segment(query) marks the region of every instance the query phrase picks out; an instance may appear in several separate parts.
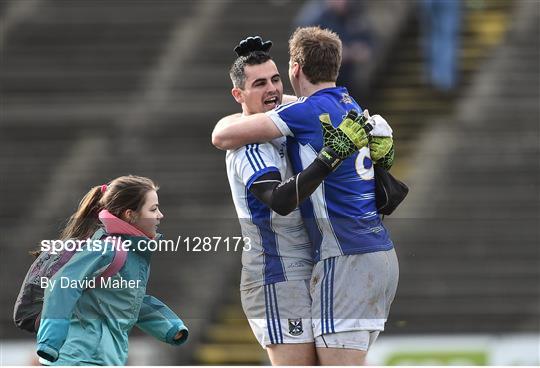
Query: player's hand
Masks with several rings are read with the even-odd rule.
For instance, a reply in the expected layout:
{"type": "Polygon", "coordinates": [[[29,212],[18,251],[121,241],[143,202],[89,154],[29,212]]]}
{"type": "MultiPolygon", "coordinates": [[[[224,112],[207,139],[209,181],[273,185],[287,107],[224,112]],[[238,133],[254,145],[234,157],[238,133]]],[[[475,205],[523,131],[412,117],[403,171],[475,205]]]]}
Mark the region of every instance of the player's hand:
{"type": "Polygon", "coordinates": [[[390,137],[379,137],[375,136],[370,138],[369,142],[370,154],[371,159],[375,162],[377,162],[382,158],[388,154],[393,147],[393,139],[390,137]]]}
{"type": "Polygon", "coordinates": [[[366,119],[366,123],[364,126],[364,128],[370,137],[393,137],[393,130],[385,119],[381,116],[377,114],[377,115],[370,116],[369,112],[366,108],[363,112],[364,118],[366,119]]]}
{"type": "Polygon", "coordinates": [[[333,170],[338,166],[341,161],[347,158],[356,152],[361,148],[367,146],[368,140],[367,134],[363,127],[366,119],[363,115],[359,115],[355,110],[351,110],[337,128],[332,125],[329,114],[321,114],[319,117],[323,131],[323,141],[324,147],[319,154],[318,158],[333,170]]]}
{"type": "Polygon", "coordinates": [[[323,114],[319,116],[323,131],[324,146],[332,148],[341,159],[345,159],[368,144],[368,138],[367,134],[363,128],[363,124],[365,123],[365,117],[352,109],[342,121],[337,128],[334,128],[328,114],[323,114]]]}
{"type": "Polygon", "coordinates": [[[389,152],[383,157],[378,161],[376,163],[381,166],[387,170],[390,170],[394,162],[395,153],[394,148],[394,146],[392,146],[389,152]]]}
{"type": "Polygon", "coordinates": [[[364,125],[365,130],[367,130],[369,135],[370,156],[372,160],[381,166],[389,170],[393,164],[394,160],[394,150],[392,134],[392,129],[386,120],[379,115],[370,116],[367,108],[363,113],[364,117],[367,121],[366,125],[364,125]]]}
{"type": "Polygon", "coordinates": [[[184,331],[180,330],[182,331],[178,331],[174,337],[173,339],[176,340],[181,340],[179,339],[183,338],[184,334],[184,331]]]}

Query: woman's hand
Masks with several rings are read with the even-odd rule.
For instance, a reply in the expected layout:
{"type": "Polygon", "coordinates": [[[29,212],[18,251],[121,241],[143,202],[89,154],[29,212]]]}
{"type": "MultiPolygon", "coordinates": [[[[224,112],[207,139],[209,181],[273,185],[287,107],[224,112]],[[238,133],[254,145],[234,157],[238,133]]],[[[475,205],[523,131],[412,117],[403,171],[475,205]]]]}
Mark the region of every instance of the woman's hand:
{"type": "Polygon", "coordinates": [[[178,331],[176,335],[174,336],[174,340],[179,340],[184,336],[184,332],[182,331],[178,331]]]}

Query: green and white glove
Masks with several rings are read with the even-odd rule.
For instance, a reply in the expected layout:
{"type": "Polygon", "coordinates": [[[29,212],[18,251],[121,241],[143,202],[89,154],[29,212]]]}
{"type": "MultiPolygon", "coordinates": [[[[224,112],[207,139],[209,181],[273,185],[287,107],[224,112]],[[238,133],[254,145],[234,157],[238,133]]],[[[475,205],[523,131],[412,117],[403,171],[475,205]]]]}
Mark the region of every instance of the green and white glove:
{"type": "Polygon", "coordinates": [[[379,115],[370,116],[367,108],[363,113],[363,114],[367,121],[366,125],[363,127],[369,132],[369,138],[370,156],[372,161],[389,170],[393,164],[394,158],[394,152],[393,139],[391,135],[392,130],[386,120],[379,115]]]}
{"type": "Polygon", "coordinates": [[[392,150],[393,146],[393,137],[380,137],[374,136],[369,138],[370,155],[371,159],[375,162],[377,162],[384,157],[392,150]]]}
{"type": "Polygon", "coordinates": [[[366,120],[364,116],[358,114],[355,110],[351,110],[336,129],[332,124],[329,114],[320,114],[319,119],[322,126],[324,147],[319,153],[318,158],[332,170],[335,170],[340,163],[363,147],[367,146],[368,142],[368,135],[362,127],[366,120]]]}
{"type": "Polygon", "coordinates": [[[376,163],[388,171],[392,166],[394,162],[394,156],[395,154],[394,147],[393,144],[389,152],[379,160],[376,163]]]}

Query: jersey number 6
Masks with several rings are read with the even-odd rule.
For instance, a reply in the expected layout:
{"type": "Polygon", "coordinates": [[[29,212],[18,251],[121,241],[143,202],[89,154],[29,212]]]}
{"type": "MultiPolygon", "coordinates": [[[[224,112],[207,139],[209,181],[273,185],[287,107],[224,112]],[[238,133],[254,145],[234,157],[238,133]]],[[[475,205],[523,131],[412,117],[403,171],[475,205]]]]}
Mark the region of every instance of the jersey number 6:
{"type": "Polygon", "coordinates": [[[355,164],[356,170],[358,174],[362,180],[372,180],[374,177],[374,170],[372,161],[369,154],[369,147],[364,147],[360,149],[360,150],[356,159],[355,164]]]}

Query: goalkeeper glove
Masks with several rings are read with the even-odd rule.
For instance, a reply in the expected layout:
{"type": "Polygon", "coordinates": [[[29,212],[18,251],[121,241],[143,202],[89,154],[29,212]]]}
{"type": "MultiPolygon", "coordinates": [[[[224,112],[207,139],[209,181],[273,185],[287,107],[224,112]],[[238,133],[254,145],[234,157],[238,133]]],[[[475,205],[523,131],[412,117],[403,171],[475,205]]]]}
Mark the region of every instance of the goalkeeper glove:
{"type": "Polygon", "coordinates": [[[384,157],[390,152],[393,147],[393,141],[392,137],[382,137],[374,136],[369,138],[370,155],[371,159],[375,162],[379,161],[380,159],[384,157]]]}
{"type": "Polygon", "coordinates": [[[383,157],[378,161],[376,163],[388,171],[392,167],[394,160],[395,150],[394,152],[394,147],[393,144],[389,152],[383,157]]]}
{"type": "Polygon", "coordinates": [[[363,147],[367,146],[368,142],[367,134],[362,125],[366,120],[364,116],[359,116],[355,110],[351,110],[337,128],[332,125],[329,114],[321,114],[319,118],[322,125],[324,147],[319,153],[318,158],[333,171],[340,163],[363,147]]]}
{"type": "Polygon", "coordinates": [[[362,112],[367,121],[363,128],[369,133],[369,138],[370,156],[373,162],[375,162],[386,169],[389,170],[393,164],[394,158],[394,150],[392,134],[392,129],[385,119],[378,115],[370,116],[367,109],[362,112]]]}

